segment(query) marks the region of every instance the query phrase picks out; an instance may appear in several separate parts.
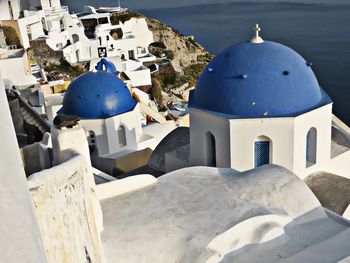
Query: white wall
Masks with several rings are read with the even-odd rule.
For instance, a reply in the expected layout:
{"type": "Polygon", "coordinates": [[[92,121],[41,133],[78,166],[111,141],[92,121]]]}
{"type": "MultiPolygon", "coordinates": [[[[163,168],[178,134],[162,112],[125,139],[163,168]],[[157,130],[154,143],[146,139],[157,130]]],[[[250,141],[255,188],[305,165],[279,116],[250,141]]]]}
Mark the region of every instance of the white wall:
{"type": "Polygon", "coordinates": [[[151,75],[150,73],[150,69],[145,67],[141,70],[133,71],[125,71],[125,72],[130,79],[131,81],[131,85],[134,87],[145,86],[152,85],[151,75]]]}
{"type": "MultiPolygon", "coordinates": [[[[43,234],[44,244],[47,256],[50,262],[84,262],[99,263],[102,261],[100,235],[95,217],[94,205],[94,201],[91,194],[88,180],[92,175],[82,155],[75,156],[67,161],[53,168],[31,175],[29,179],[29,185],[32,196],[36,204],[36,212],[38,216],[41,230],[43,234]],[[86,259],[89,257],[90,261],[86,259]]],[[[28,262],[26,261],[17,261],[20,262],[28,262]]]]}
{"type": "Polygon", "coordinates": [[[5,0],[7,1],[4,0],[0,1],[0,20],[5,20],[18,19],[20,11],[20,5],[19,0],[9,0],[11,1],[5,0]],[[13,17],[11,14],[9,5],[8,1],[9,2],[11,3],[13,17]]]}
{"type": "Polygon", "coordinates": [[[255,167],[255,153],[254,149],[255,141],[261,136],[267,136],[272,142],[270,145],[271,157],[271,161],[273,164],[277,164],[292,170],[293,166],[294,136],[294,118],[267,118],[263,119],[230,119],[230,139],[227,139],[227,143],[229,143],[231,148],[231,167],[240,171],[252,169],[255,167]]]}
{"type": "Polygon", "coordinates": [[[214,136],[216,141],[216,159],[218,167],[229,167],[241,171],[246,171],[255,167],[254,144],[261,136],[265,136],[271,140],[272,144],[270,147],[271,155],[270,162],[284,167],[296,174],[302,179],[314,172],[319,171],[324,171],[345,177],[350,178],[350,151],[347,151],[331,159],[331,136],[332,114],[332,103],[295,117],[279,118],[247,119],[233,119],[227,120],[205,112],[191,108],[190,113],[191,165],[207,165],[206,154],[207,150],[206,145],[206,134],[209,130],[214,136]],[[311,166],[307,167],[306,162],[306,151],[307,137],[308,131],[312,128],[316,128],[317,132],[316,163],[311,166]]]}
{"type": "Polygon", "coordinates": [[[1,250],[0,257],[0,262],[13,263],[21,262],[36,263],[47,262],[36,215],[34,209],[33,202],[30,195],[22,162],[8,104],[2,79],[0,78],[0,118],[1,124],[0,135],[2,139],[0,142],[0,196],[1,200],[0,205],[0,234],[1,232],[0,243],[1,250]]]}
{"type": "Polygon", "coordinates": [[[326,168],[325,164],[330,160],[331,148],[331,138],[332,116],[332,105],[330,104],[301,115],[295,118],[295,141],[294,145],[295,149],[294,156],[295,162],[294,160],[293,171],[297,174],[308,174],[308,170],[310,170],[306,168],[306,138],[308,131],[312,128],[316,128],[317,132],[317,151],[316,166],[326,168]]]}
{"type": "Polygon", "coordinates": [[[228,120],[221,118],[216,117],[207,113],[191,108],[190,111],[190,130],[191,152],[190,162],[192,166],[203,165],[207,165],[206,156],[206,147],[207,149],[206,140],[206,136],[207,132],[211,132],[214,136],[216,141],[216,159],[217,167],[231,167],[230,146],[230,124],[228,120]]]}
{"type": "Polygon", "coordinates": [[[92,130],[95,134],[96,147],[98,148],[99,155],[103,156],[122,151],[131,150],[138,150],[138,142],[142,135],[142,129],[140,121],[140,114],[139,105],[137,105],[133,111],[128,112],[105,119],[84,119],[80,121],[81,125],[83,126],[86,133],[92,130]],[[122,124],[125,128],[127,145],[123,147],[119,147],[118,134],[118,129],[122,124]]]}
{"type": "Polygon", "coordinates": [[[36,83],[36,81],[35,77],[31,75],[30,69],[28,63],[28,59],[26,53],[25,53],[21,56],[13,58],[1,59],[0,60],[0,70],[2,74],[3,79],[11,80],[14,85],[22,86],[25,85],[32,85],[36,83]]]}

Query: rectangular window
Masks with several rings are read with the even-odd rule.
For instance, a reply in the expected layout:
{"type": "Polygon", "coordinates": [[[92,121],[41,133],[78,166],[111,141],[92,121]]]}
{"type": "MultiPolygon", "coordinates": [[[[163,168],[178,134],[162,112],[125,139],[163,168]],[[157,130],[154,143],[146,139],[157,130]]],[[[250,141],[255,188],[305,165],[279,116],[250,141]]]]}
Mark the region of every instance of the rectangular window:
{"type": "Polygon", "coordinates": [[[257,167],[271,163],[270,162],[270,142],[268,141],[256,141],[255,144],[255,167],[257,167]]]}

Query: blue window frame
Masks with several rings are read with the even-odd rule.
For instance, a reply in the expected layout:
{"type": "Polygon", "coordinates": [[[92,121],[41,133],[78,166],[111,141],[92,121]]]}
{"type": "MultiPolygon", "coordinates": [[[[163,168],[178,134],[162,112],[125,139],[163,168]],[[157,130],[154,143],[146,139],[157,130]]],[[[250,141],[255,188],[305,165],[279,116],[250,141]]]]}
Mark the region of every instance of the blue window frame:
{"type": "Polygon", "coordinates": [[[270,162],[270,142],[268,141],[256,141],[255,144],[255,167],[257,167],[271,163],[270,162]]]}

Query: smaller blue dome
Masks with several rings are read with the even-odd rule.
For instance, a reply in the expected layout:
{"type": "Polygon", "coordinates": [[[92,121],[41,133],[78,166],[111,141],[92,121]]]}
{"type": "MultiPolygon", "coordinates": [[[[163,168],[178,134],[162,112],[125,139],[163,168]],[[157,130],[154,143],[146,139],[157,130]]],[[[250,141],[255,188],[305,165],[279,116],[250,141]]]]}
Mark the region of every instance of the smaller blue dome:
{"type": "Polygon", "coordinates": [[[103,58],[103,59],[100,60],[100,62],[98,62],[95,68],[96,70],[101,71],[105,70],[106,71],[113,74],[117,74],[118,72],[114,64],[111,62],[103,58]]]}
{"type": "Polygon", "coordinates": [[[106,71],[99,70],[96,72],[88,72],[83,74],[71,82],[65,94],[62,108],[58,112],[58,114],[67,115],[75,115],[83,119],[104,119],[133,110],[137,102],[132,97],[128,88],[122,80],[121,80],[115,75],[106,71]]]}

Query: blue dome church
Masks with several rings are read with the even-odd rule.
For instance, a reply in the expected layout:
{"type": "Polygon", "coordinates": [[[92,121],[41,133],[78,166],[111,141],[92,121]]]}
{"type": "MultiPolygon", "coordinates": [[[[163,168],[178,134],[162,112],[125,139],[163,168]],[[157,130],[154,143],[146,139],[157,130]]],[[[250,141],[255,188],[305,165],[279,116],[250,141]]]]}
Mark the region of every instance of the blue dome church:
{"type": "Polygon", "coordinates": [[[189,101],[190,115],[190,140],[191,148],[190,159],[191,165],[203,165],[221,167],[229,167],[241,171],[252,169],[259,166],[272,163],[284,166],[302,177],[317,169],[319,164],[329,163],[331,148],[332,101],[321,88],[312,69],[312,64],[290,48],[278,43],[263,40],[259,34],[260,29],[257,24],[255,31],[255,35],[250,41],[235,44],[216,56],[214,60],[210,62],[200,77],[195,90],[191,92],[189,101]]]}
{"type": "Polygon", "coordinates": [[[66,115],[73,115],[77,116],[81,119],[80,123],[86,132],[89,145],[97,150],[99,156],[106,156],[120,152],[134,151],[148,146],[148,141],[152,139],[152,136],[146,136],[149,140],[141,139],[145,137],[142,130],[141,115],[138,102],[133,98],[129,89],[123,81],[117,77],[118,73],[113,63],[103,58],[97,65],[95,71],[86,72],[72,81],[65,94],[62,107],[57,114],[66,115]]]}

